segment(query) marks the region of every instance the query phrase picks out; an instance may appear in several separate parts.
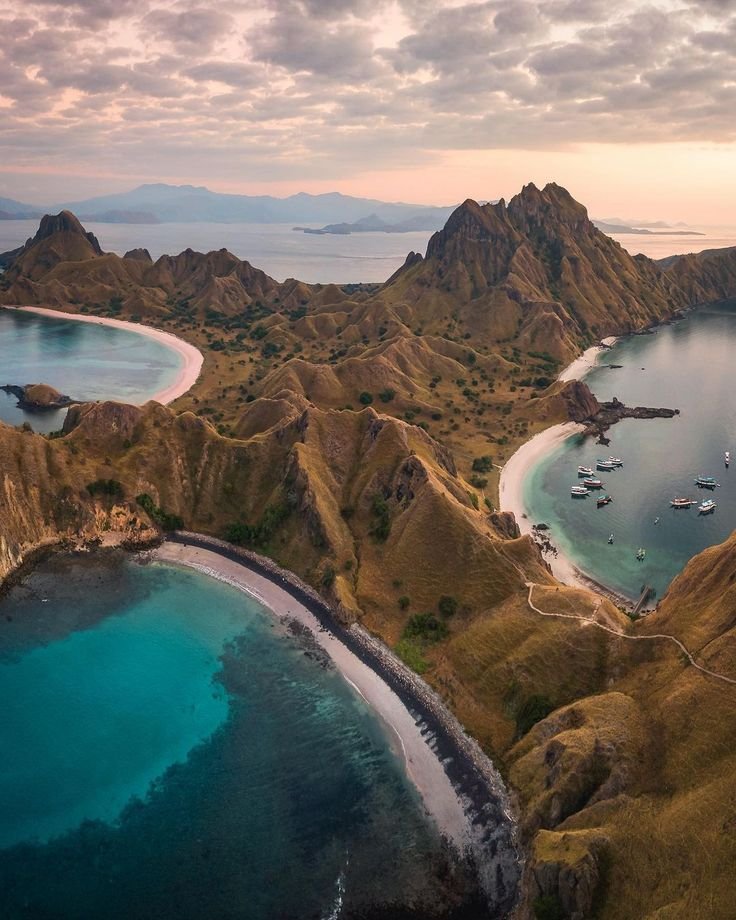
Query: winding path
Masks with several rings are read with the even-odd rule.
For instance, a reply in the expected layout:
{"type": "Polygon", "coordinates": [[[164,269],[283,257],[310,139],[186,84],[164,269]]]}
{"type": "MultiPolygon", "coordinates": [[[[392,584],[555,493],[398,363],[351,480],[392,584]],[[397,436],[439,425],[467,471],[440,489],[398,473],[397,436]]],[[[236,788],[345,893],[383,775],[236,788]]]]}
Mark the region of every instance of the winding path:
{"type": "MultiPolygon", "coordinates": [[[[581,615],[545,612],[538,608],[532,601],[532,592],[537,583],[531,582],[525,582],[528,589],[528,596],[527,601],[530,608],[539,615],[546,617],[560,618],[580,621],[588,625],[594,626],[618,638],[636,641],[659,640],[666,640],[675,644],[686,657],[692,666],[706,675],[731,685],[736,685],[736,679],[727,676],[708,669],[697,663],[692,654],[680,640],[670,634],[655,634],[644,636],[635,636],[620,632],[595,620],[581,615]]],[[[599,599],[593,615],[594,618],[603,601],[599,599]]]]}

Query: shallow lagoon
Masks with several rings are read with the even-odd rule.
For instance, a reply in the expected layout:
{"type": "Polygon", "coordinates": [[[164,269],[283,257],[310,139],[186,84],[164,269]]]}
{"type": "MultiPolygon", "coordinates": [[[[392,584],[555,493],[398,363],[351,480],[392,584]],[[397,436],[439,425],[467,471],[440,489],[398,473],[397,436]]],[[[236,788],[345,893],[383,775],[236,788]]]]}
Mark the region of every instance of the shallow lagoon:
{"type": "Polygon", "coordinates": [[[654,335],[630,336],[599,356],[598,366],[584,379],[599,399],[608,400],[615,396],[628,405],[680,408],[681,414],[674,419],[626,420],[609,429],[610,447],[599,446],[591,439],[572,438],[535,468],[524,483],[526,511],[531,521],[549,523],[551,541],[587,575],[633,599],[647,583],[655,588],[659,597],[692,556],[729,536],[736,524],[736,462],[726,471],[723,459],[726,449],[736,458],[736,402],[731,384],[736,350],[736,308],[695,312],[678,323],[660,328],[654,335]],[[594,467],[597,457],[620,456],[626,463],[620,471],[599,474],[614,503],[597,510],[594,493],[581,501],[570,498],[570,486],[577,482],[577,465],[594,467]],[[700,500],[712,497],[719,504],[714,514],[699,517],[696,506],[682,512],[671,509],[669,502],[676,495],[700,500]],[[696,488],[692,480],[700,474],[716,477],[722,486],[713,493],[696,488]],[[638,547],[647,550],[644,562],[635,560],[638,547]],[[609,533],[614,533],[614,545],[607,545],[609,533]],[[609,364],[624,365],[619,369],[608,369],[609,364]]]}
{"type": "Polygon", "coordinates": [[[197,573],[159,564],[142,567],[122,556],[87,559],[55,558],[40,567],[0,603],[0,739],[4,760],[0,789],[0,913],[4,916],[201,918],[211,916],[254,919],[329,917],[341,901],[344,916],[386,916],[406,902],[442,903],[441,893],[463,888],[462,873],[449,867],[441,841],[377,718],[316,649],[284,628],[255,601],[233,588],[197,573]]]}
{"type": "MultiPolygon", "coordinates": [[[[108,399],[140,405],[175,382],[184,361],[180,355],[156,340],[130,330],[0,309],[0,385],[10,384],[22,386],[31,383],[46,383],[74,399],[89,401],[108,399]]],[[[47,433],[61,428],[66,410],[31,414],[18,409],[16,397],[0,391],[0,420],[15,425],[27,422],[38,432],[47,433]]]]}

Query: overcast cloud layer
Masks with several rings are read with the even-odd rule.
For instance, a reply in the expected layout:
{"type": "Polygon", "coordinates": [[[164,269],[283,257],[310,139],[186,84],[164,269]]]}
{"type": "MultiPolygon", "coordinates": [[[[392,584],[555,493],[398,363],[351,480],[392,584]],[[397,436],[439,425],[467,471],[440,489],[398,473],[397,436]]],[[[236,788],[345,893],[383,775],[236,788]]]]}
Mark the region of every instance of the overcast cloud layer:
{"type": "Polygon", "coordinates": [[[734,142],[736,131],[736,0],[637,3],[630,0],[499,0],[467,4],[444,0],[279,0],[211,5],[194,1],[78,0],[71,2],[5,0],[0,18],[0,146],[3,167],[35,167],[104,175],[195,176],[272,182],[288,177],[335,180],[366,171],[423,164],[442,151],[512,148],[547,150],[591,141],[613,143],[691,141],[734,142]]]}

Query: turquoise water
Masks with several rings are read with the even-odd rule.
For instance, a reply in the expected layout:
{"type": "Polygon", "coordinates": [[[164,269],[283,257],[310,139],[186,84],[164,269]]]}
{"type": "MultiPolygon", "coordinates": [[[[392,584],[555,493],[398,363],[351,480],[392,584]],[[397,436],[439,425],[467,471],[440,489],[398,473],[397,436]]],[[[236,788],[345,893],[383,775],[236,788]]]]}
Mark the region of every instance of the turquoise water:
{"type": "MultiPolygon", "coordinates": [[[[74,399],[89,400],[111,399],[140,405],[175,381],[184,360],[179,354],[157,341],[132,331],[87,323],[4,310],[0,310],[0,384],[25,385],[31,383],[46,383],[74,399]]],[[[17,398],[0,391],[0,420],[13,425],[29,422],[36,431],[46,433],[61,428],[66,410],[40,414],[23,412],[16,407],[17,398]]]]}
{"type": "Polygon", "coordinates": [[[681,414],[673,419],[625,420],[609,429],[610,447],[596,445],[593,439],[572,438],[538,465],[525,481],[525,502],[529,519],[551,525],[550,540],[593,578],[634,599],[645,583],[654,587],[659,597],[692,556],[729,536],[736,526],[736,404],[731,386],[736,348],[736,310],[724,309],[697,313],[674,325],[660,328],[655,334],[625,338],[600,356],[599,363],[624,365],[620,370],[599,366],[584,379],[599,399],[608,400],[615,396],[628,405],[680,408],[681,414]],[[625,459],[624,468],[612,473],[598,473],[615,502],[597,510],[594,493],[582,500],[570,498],[570,486],[577,482],[577,465],[594,467],[597,458],[612,455],[625,459]],[[668,502],[676,495],[700,500],[712,497],[719,505],[713,514],[699,517],[696,507],[674,511],[668,502]],[[714,476],[722,485],[712,493],[695,487],[692,480],[699,475],[714,476]],[[735,459],[727,471],[723,459],[726,449],[735,459]],[[644,562],[635,560],[638,547],[647,550],[644,562]],[[607,537],[614,532],[615,545],[607,545],[607,537]]]}
{"type": "Polygon", "coordinates": [[[45,564],[0,602],[0,819],[0,916],[11,918],[250,918],[392,917],[410,903],[425,917],[453,896],[470,896],[469,880],[450,860],[376,717],[316,649],[283,628],[251,598],[204,575],[158,564],[145,566],[114,556],[81,561],[59,557],[45,564]]]}

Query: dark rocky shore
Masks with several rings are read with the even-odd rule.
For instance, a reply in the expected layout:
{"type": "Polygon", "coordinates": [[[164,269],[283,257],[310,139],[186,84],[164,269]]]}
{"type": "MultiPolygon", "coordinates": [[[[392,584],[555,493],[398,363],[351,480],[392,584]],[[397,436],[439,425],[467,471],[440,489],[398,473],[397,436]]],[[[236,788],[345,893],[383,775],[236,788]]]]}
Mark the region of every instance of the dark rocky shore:
{"type": "Polygon", "coordinates": [[[186,532],[173,532],[166,538],[172,542],[212,551],[270,580],[285,590],[316,617],[322,628],[330,632],[367,666],[374,670],[399,698],[415,719],[455,788],[464,801],[475,842],[474,852],[466,855],[473,860],[478,879],[489,900],[487,918],[505,918],[510,915],[518,901],[523,859],[509,796],[497,771],[475,741],[466,735],[457,719],[450,713],[438,695],[432,690],[385,646],[357,625],[345,625],[322,597],[292,573],[279,567],[271,560],[214,538],[186,532]]]}

